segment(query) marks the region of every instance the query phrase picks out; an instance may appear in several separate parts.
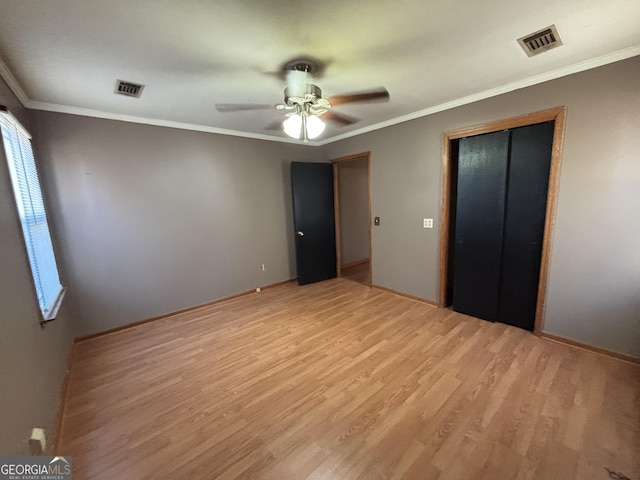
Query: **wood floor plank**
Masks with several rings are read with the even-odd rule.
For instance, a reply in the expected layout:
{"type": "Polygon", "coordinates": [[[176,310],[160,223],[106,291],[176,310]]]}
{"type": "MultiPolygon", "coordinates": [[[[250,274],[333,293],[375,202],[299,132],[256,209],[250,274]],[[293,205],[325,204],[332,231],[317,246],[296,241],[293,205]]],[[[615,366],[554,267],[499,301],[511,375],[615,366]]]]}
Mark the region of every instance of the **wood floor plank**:
{"type": "Polygon", "coordinates": [[[631,478],[640,478],[640,366],[551,342],[507,325],[487,322],[342,279],[304,286],[288,284],[74,344],[66,405],[62,421],[57,454],[74,456],[74,479],[155,479],[159,478],[295,480],[358,479],[372,480],[519,479],[609,479],[608,469],[631,478]]]}

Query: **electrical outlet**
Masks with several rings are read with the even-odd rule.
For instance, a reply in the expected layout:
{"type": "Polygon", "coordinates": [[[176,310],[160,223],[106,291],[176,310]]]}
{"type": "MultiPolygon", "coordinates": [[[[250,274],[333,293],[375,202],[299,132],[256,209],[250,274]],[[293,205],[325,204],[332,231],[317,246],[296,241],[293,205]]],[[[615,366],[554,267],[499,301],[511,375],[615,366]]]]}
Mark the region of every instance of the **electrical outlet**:
{"type": "Polygon", "coordinates": [[[428,229],[434,228],[433,227],[433,219],[431,218],[424,218],[423,221],[423,228],[428,229]]]}
{"type": "Polygon", "coordinates": [[[265,264],[261,264],[261,270],[264,271],[266,270],[265,264]]]}
{"type": "Polygon", "coordinates": [[[44,430],[41,428],[33,428],[31,436],[29,440],[30,451],[32,456],[38,456],[43,454],[46,449],[46,438],[44,430]]]}

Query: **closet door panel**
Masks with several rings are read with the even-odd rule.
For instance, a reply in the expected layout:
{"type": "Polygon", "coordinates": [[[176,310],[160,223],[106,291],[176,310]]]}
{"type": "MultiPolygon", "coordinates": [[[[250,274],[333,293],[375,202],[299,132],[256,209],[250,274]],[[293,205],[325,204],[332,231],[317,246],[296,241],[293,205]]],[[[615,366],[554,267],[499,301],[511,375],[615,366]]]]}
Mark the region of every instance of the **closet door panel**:
{"type": "Polygon", "coordinates": [[[502,254],[502,269],[498,321],[533,331],[534,326],[546,208],[554,127],[552,122],[512,129],[511,134],[511,153],[509,162],[505,219],[502,254]]]}
{"type": "Polygon", "coordinates": [[[453,310],[487,320],[496,321],[498,316],[498,299],[500,283],[500,271],[505,199],[507,165],[509,146],[509,133],[504,131],[460,139],[459,144],[455,238],[454,255],[453,310]]]}

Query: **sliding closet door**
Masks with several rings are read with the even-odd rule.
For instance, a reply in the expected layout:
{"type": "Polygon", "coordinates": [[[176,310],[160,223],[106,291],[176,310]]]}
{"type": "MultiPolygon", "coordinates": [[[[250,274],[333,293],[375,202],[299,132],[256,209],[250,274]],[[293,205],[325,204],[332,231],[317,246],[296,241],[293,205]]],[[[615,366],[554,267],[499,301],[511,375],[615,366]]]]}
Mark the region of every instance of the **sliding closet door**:
{"type": "Polygon", "coordinates": [[[514,129],[511,132],[511,152],[508,171],[506,213],[503,240],[502,267],[498,321],[533,331],[534,326],[545,219],[554,127],[553,121],[514,129]]]}
{"type": "Polygon", "coordinates": [[[507,167],[509,148],[509,132],[503,131],[488,134],[464,138],[459,141],[456,217],[454,256],[453,310],[487,320],[496,321],[498,317],[498,303],[500,284],[500,272],[505,200],[507,167]]]}

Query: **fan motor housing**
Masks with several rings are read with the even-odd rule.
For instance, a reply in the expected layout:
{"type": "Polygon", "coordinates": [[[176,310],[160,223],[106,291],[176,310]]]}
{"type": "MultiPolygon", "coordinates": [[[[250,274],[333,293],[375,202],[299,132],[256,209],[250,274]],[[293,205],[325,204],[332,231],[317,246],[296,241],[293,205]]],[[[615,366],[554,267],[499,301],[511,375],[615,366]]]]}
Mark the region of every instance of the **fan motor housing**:
{"type": "Polygon", "coordinates": [[[306,72],[312,76],[314,76],[320,73],[321,69],[319,62],[313,59],[309,58],[298,58],[288,62],[282,67],[282,71],[287,72],[291,70],[295,70],[299,71],[306,72]]]}
{"type": "Polygon", "coordinates": [[[306,103],[315,103],[316,99],[322,98],[322,94],[321,90],[318,86],[311,84],[306,84],[304,93],[301,95],[292,95],[290,87],[285,88],[284,95],[284,100],[287,105],[293,106],[306,103]]]}
{"type": "Polygon", "coordinates": [[[291,107],[295,107],[297,112],[304,111],[310,114],[319,116],[323,114],[331,108],[330,102],[326,99],[322,97],[321,89],[315,85],[311,84],[306,84],[304,94],[302,95],[292,95],[291,92],[290,87],[285,88],[285,104],[291,107]]]}

